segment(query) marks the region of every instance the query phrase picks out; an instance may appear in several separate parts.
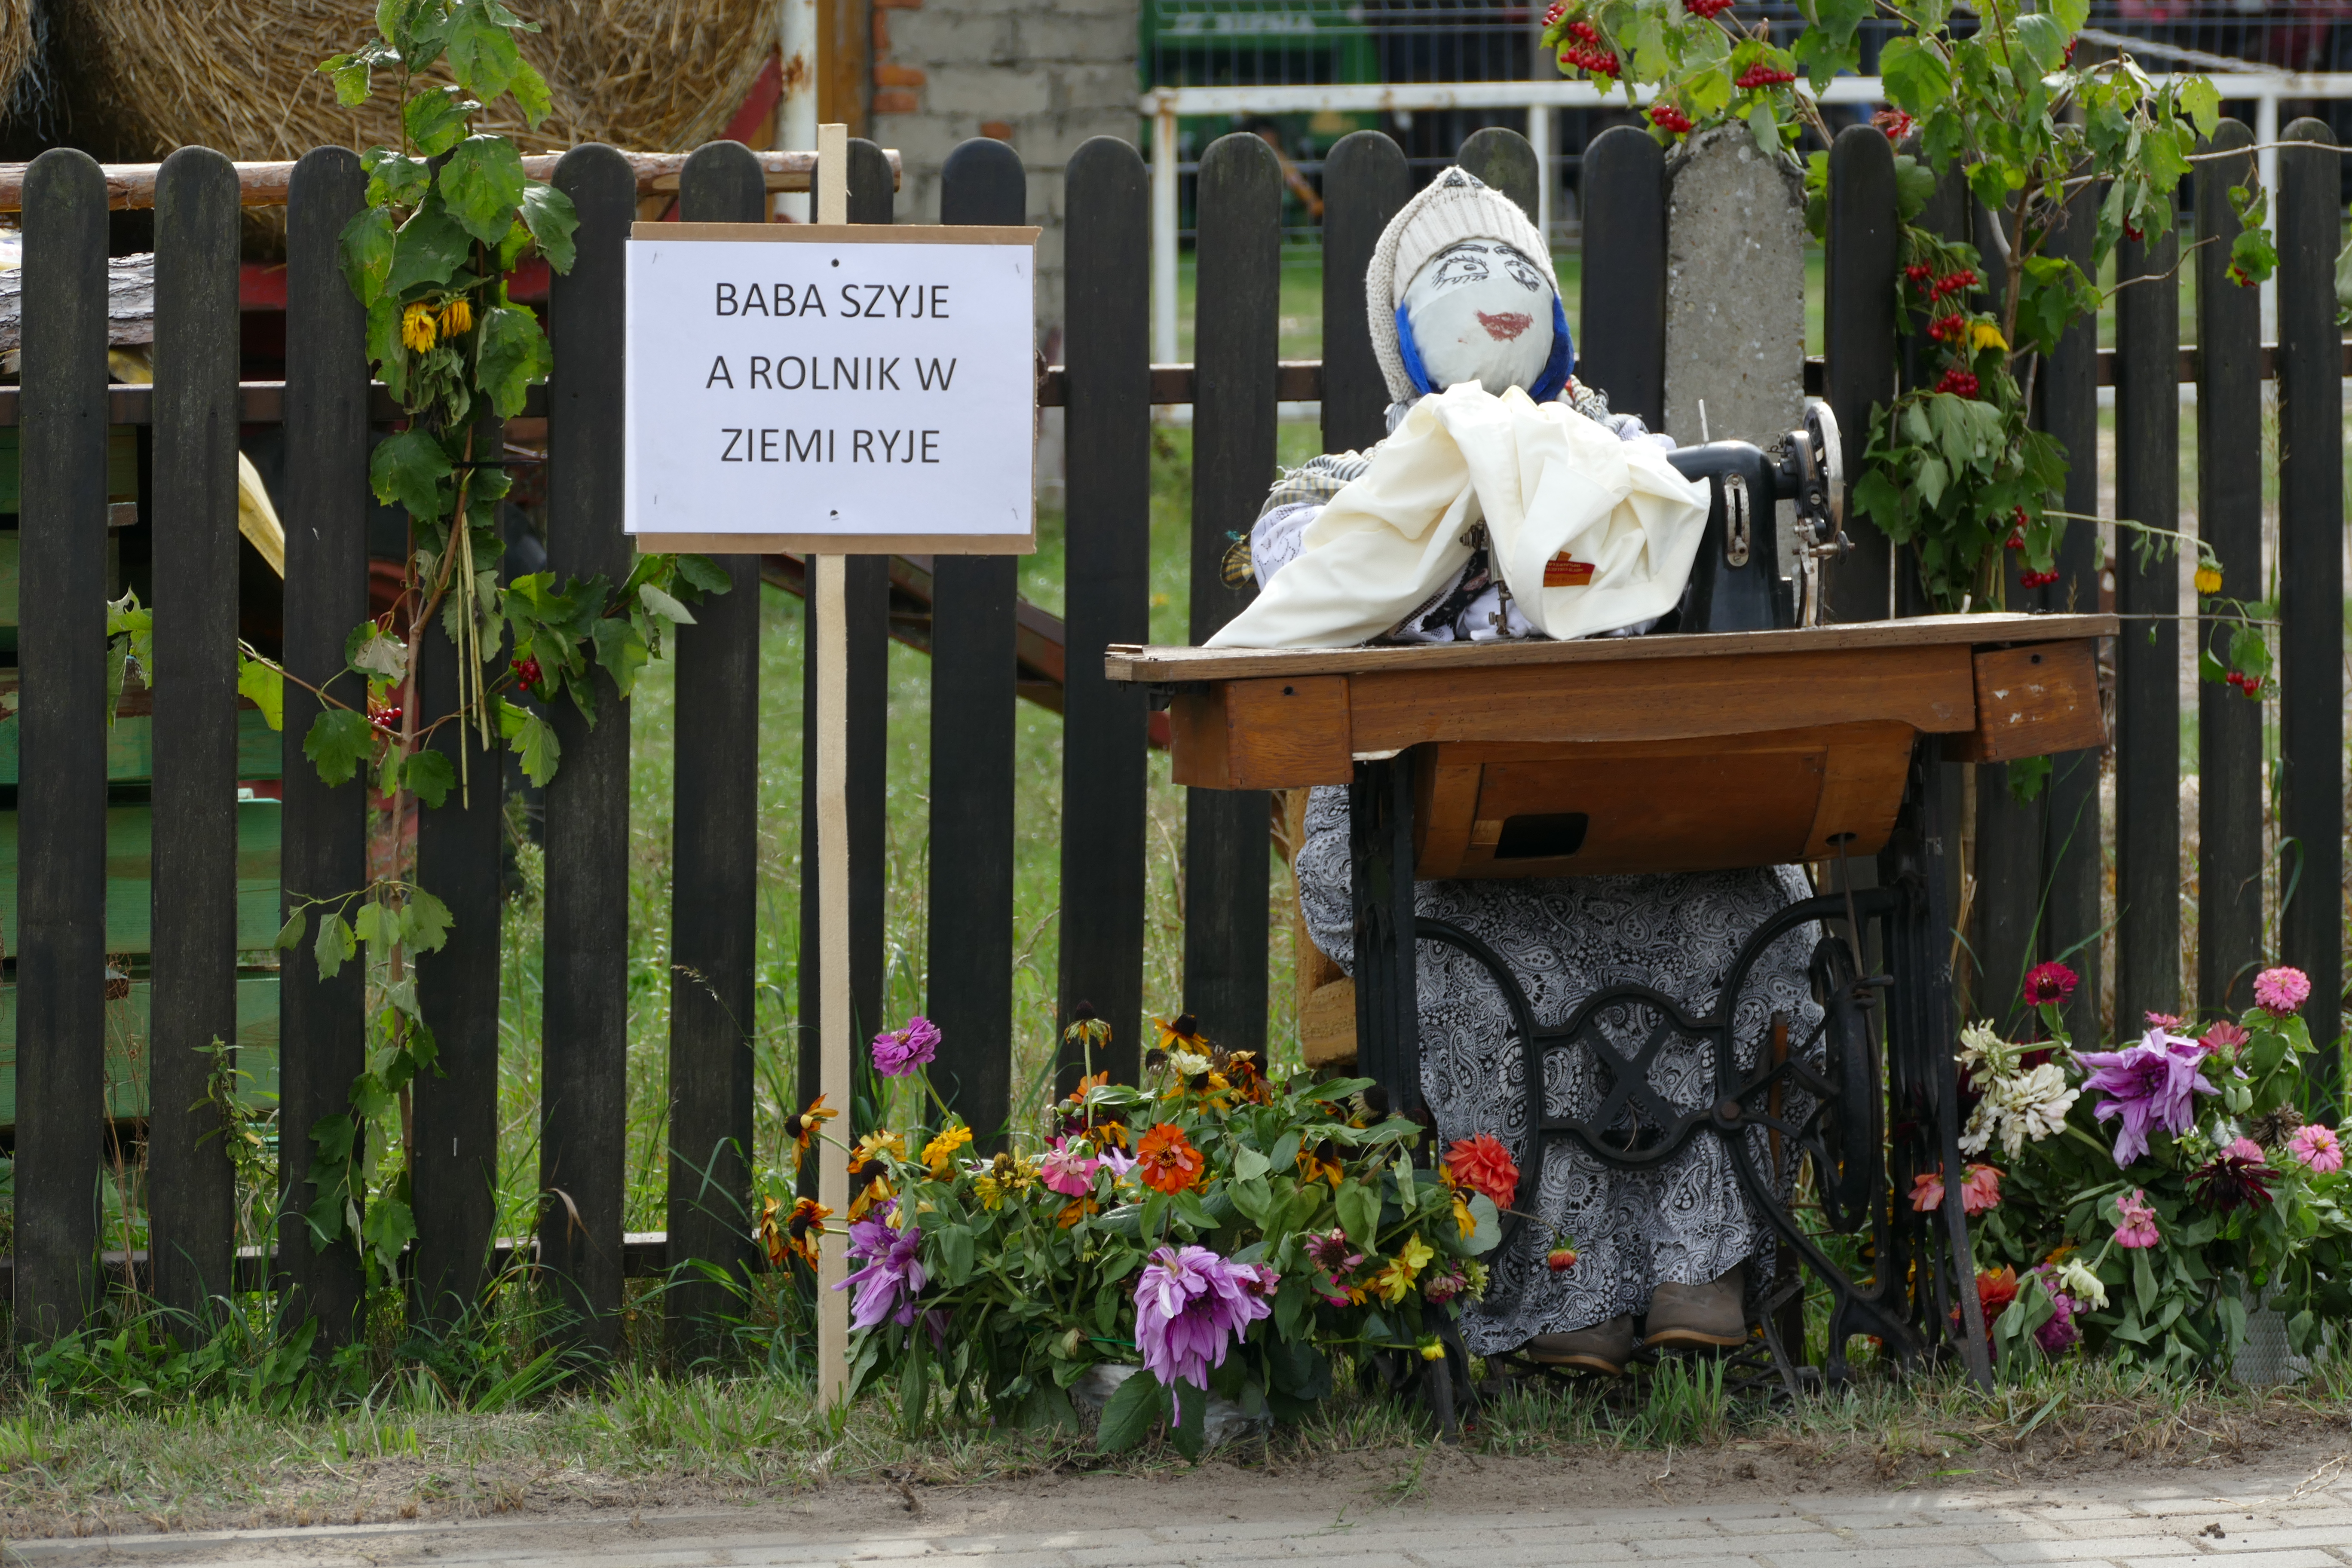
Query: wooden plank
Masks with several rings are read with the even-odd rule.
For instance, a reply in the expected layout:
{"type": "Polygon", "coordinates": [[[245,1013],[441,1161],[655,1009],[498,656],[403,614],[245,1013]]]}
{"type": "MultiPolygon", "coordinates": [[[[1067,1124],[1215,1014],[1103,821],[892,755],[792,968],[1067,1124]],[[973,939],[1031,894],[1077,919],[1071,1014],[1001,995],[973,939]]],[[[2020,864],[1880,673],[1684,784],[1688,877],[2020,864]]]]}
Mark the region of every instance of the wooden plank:
{"type": "MultiPolygon", "coordinates": [[[[157,856],[154,807],[142,805],[104,808],[105,856],[104,951],[109,954],[142,955],[153,952],[153,912],[162,896],[152,882],[151,866],[157,856]]],[[[283,916],[278,913],[283,809],[277,800],[237,799],[233,783],[227,793],[234,820],[223,826],[234,835],[234,919],[223,926],[233,953],[270,950],[283,916]]],[[[18,931],[21,875],[19,812],[0,811],[0,931],[18,931]]]]}
{"type": "Polygon", "coordinates": [[[1885,649],[1932,646],[2024,644],[2115,635],[2117,624],[2114,616],[2000,614],[1932,616],[1804,629],[1558,641],[1538,639],[1493,643],[1305,649],[1254,649],[1115,645],[1106,651],[1106,670],[1112,680],[1160,683],[1323,674],[1565,664],[1639,662],[1645,659],[1735,657],[1844,649],[1885,649]]]}
{"type": "MultiPolygon", "coordinates": [[[[1066,416],[1066,628],[1056,1021],[1066,1028],[1082,1004],[1110,1026],[1112,1038],[1102,1068],[1130,1082],[1140,1070],[1149,714],[1144,693],[1103,674],[1107,647],[1149,635],[1150,521],[1150,226],[1148,175],[1139,154],[1123,140],[1091,138],[1074,153],[1066,171],[1066,348],[1072,396],[1066,416]]],[[[1057,1087],[1066,1093],[1087,1059],[1083,1048],[1067,1047],[1055,1068],[1057,1087]]]]}
{"type": "MultiPolygon", "coordinates": [[[[1855,125],[1840,132],[1830,149],[1825,310],[1824,395],[1842,433],[1850,479],[1859,479],[1874,406],[1890,404],[1895,392],[1895,280],[1899,254],[1894,149],[1884,132],[1871,125],[1855,125]]],[[[1828,569],[1825,600],[1837,621],[1853,622],[1892,617],[1895,612],[1889,585],[1892,548],[1884,532],[1854,512],[1849,483],[1844,527],[1853,550],[1828,569]]]]}
{"type": "MultiPolygon", "coordinates": [[[[238,972],[234,977],[235,1021],[226,1038],[236,1047],[240,1099],[248,1105],[266,1111],[276,1104],[279,1088],[278,1069],[279,978],[275,973],[238,972]]],[[[110,1119],[147,1117],[152,1102],[148,1075],[152,1038],[152,987],[147,979],[133,979],[127,997],[106,1003],[107,1047],[102,1078],[105,1115],[110,1119]]],[[[17,1099],[16,1066],[16,991],[0,987],[0,1132],[12,1132],[16,1127],[17,1099]]]]}
{"type": "MultiPolygon", "coordinates": [[[[2104,1039],[2099,1006],[2104,868],[2101,846],[2100,752],[2076,752],[2055,758],[2047,787],[2042,858],[2047,888],[2040,958],[2063,959],[2082,979],[2065,1012],[2072,1039],[2104,1039]]],[[[2070,329],[2042,370],[2038,418],[2070,455],[2063,506],[2079,518],[2095,518],[2099,510],[2095,371],[2099,319],[2094,311],[2070,329]]],[[[2061,613],[2100,605],[2099,538],[2095,524],[2076,520],[2064,528],[2054,565],[2061,581],[2041,590],[2042,607],[2061,613]]],[[[2100,186],[2079,190],[2069,204],[2069,221],[2054,238],[2056,250],[2090,272],[2100,186]]]]}
{"type": "Polygon", "coordinates": [[[156,1300],[166,1309],[196,1317],[213,1296],[227,1291],[235,1230],[235,1185],[218,1110],[205,1098],[214,1066],[206,1047],[237,1038],[236,967],[240,920],[236,672],[238,520],[236,397],[240,341],[236,298],[240,215],[234,168],[211,149],[184,148],[166,161],[160,176],[156,216],[156,421],[153,432],[153,631],[156,665],[172,674],[153,693],[152,999],[148,1198],[156,1300]]]}
{"type": "Polygon", "coordinates": [[[23,828],[16,937],[19,1100],[24,1112],[16,1147],[14,1340],[27,1346],[79,1329],[90,1300],[96,1215],[91,1199],[100,1160],[103,1051],[105,746],[100,715],[105,689],[107,240],[104,178],[87,154],[59,148],[37,159],[25,179],[22,519],[19,728],[26,770],[17,797],[23,828]]]}
{"type": "Polygon", "coordinates": [[[1252,790],[1344,784],[1353,781],[1347,678],[1328,676],[1229,682],[1177,696],[1171,708],[1173,736],[1174,783],[1196,787],[1252,790]]]}
{"type": "MultiPolygon", "coordinates": [[[[928,908],[947,917],[929,921],[925,1012],[943,1031],[932,1081],[983,1142],[999,1142],[1011,1115],[1013,1030],[1015,691],[1019,670],[1016,634],[1017,563],[1010,558],[942,555],[934,559],[930,732],[929,840],[955,850],[929,856],[928,908]]],[[[940,220],[945,225],[1018,223],[1027,208],[1027,180],[1020,156],[1006,143],[983,138],[965,141],[950,153],[941,172],[940,220]]]]}
{"type": "MultiPolygon", "coordinates": [[[[1413,192],[1412,178],[1404,153],[1394,140],[1379,131],[1358,131],[1342,137],[1325,156],[1323,174],[1323,363],[1319,395],[1324,451],[1362,450],[1385,437],[1389,391],[1373,353],[1365,295],[1365,275],[1381,231],[1413,192]]],[[[1277,385],[1277,397],[1291,395],[1277,385]]]]}
{"type": "MultiPolygon", "coordinates": [[[[1522,133],[1504,127],[1486,127],[1472,132],[1460,146],[1455,161],[1459,166],[1512,200],[1532,224],[1538,215],[1539,174],[1532,146],[1522,133]]],[[[1535,258],[1539,263],[1549,258],[1535,258]]]]}
{"type": "Polygon", "coordinates": [[[2325,121],[2301,118],[2286,128],[2278,154],[2278,318],[2282,352],[2280,397],[2280,746],[2284,783],[2280,831],[2297,847],[2291,864],[2296,889],[2280,918],[2280,960],[2305,970],[2313,986],[2303,1015],[2319,1051],[2312,1060],[2312,1115],[2334,1117],[2344,1106],[2339,1051],[2327,1048],[2341,1037],[2342,954],[2344,681],[2342,667],[2343,395],[2336,366],[2332,266],[2342,242],[2342,203],[2331,182],[2341,156],[2325,121]]]}
{"type": "Polygon", "coordinates": [[[1664,426],[1665,263],[1665,188],[1663,149],[1641,126],[1621,125],[1603,132],[1587,146],[1582,171],[1583,234],[1590,242],[1585,247],[1579,312],[1582,336],[1575,372],[1579,379],[1606,393],[1613,411],[1638,416],[1654,431],[1664,426]]]}
{"type": "MultiPolygon", "coordinates": [[[[281,514],[288,523],[283,656],[291,674],[317,685],[340,675],[348,635],[368,614],[368,367],[364,351],[364,314],[340,268],[340,231],[362,203],[366,180],[355,154],[338,148],[307,153],[291,178],[288,211],[288,363],[287,438],[281,514]]],[[[348,1342],[358,1331],[364,1293],[360,1256],[351,1246],[315,1248],[304,1214],[316,1195],[307,1177],[312,1125],[348,1110],[350,1084],[364,1064],[364,972],[348,963],[330,980],[320,979],[308,943],[282,957],[280,1163],[282,1204],[278,1258],[289,1321],[318,1317],[321,1353],[348,1342]]],[[[318,701],[289,680],[285,694],[284,868],[288,912],[304,897],[332,897],[363,887],[368,881],[366,784],[359,779],[329,789],[301,752],[302,740],[320,710],[318,701]]],[[[357,700],[358,683],[343,676],[335,689],[347,700],[357,700]]]]}
{"type": "Polygon", "coordinates": [[[2105,739],[2094,642],[2084,638],[2061,644],[1979,651],[1973,658],[1977,722],[1974,729],[1946,742],[1946,759],[1976,763],[1997,763],[2103,746],[2105,739]]]}
{"type": "MultiPolygon", "coordinates": [[[[2229,189],[2255,183],[2255,155],[2199,163],[2195,184],[2200,248],[2197,258],[2198,342],[2203,353],[2197,408],[2198,532],[2222,562],[2223,591],[2240,598],[2261,597],[2263,467],[2260,374],[2261,290],[2236,285],[2229,277],[2231,247],[2240,227],[2228,198],[2229,189]]],[[[2263,958],[2263,706],[2221,682],[2199,685],[2199,806],[2198,1001],[2200,1006],[2239,1015],[2252,1005],[2252,981],[2263,958]]],[[[2251,149],[2254,136],[2242,122],[2224,119],[2205,151],[2251,149]]],[[[2226,623],[2206,617],[2196,624],[2200,648],[2227,661],[2226,623]]]]}
{"type": "MultiPolygon", "coordinates": [[[[1272,149],[1256,135],[1239,132],[1218,139],[1202,156],[1198,179],[1198,301],[1195,339],[1200,385],[1194,422],[1189,635],[1202,644],[1255,597],[1253,584],[1227,582],[1223,564],[1233,535],[1250,530],[1275,475],[1276,398],[1273,374],[1278,321],[1281,168],[1272,149]]],[[[1259,792],[1192,791],[1186,803],[1184,1005],[1211,1038],[1234,1049],[1263,1049],[1267,1015],[1268,802],[1259,792]]]]}
{"type": "MultiPolygon", "coordinates": [[[[289,205],[299,164],[280,160],[235,163],[242,206],[289,205]]],[[[108,205],[118,211],[154,206],[157,178],[162,166],[155,163],[116,163],[101,169],[108,205]]],[[[630,166],[639,196],[679,190],[683,169],[691,154],[678,153],[631,152],[619,154],[630,166]]],[[[765,191],[809,191],[816,158],[813,151],[754,151],[765,191]]],[[[23,210],[29,164],[0,163],[0,213],[23,210]]],[[[528,154],[520,160],[528,178],[552,180],[560,165],[561,154],[528,154]]],[[[903,163],[896,149],[884,153],[895,190],[903,163]]]]}
{"type": "MultiPolygon", "coordinates": [[[[673,843],[669,1142],[666,1216],[676,1262],[692,1258],[739,1274],[749,1263],[751,1126],[752,953],[757,891],[752,844],[757,837],[759,563],[756,556],[719,555],[733,583],[729,593],[704,600],[694,626],[678,627],[671,652],[677,662],[673,843]]],[[[625,1094],[625,1010],[611,1016],[599,1058],[598,1120],[572,1134],[593,1161],[598,1203],[585,1243],[603,1255],[593,1265],[593,1309],[605,1316],[596,1340],[608,1343],[618,1330],[619,1258],[604,1238],[620,1230],[625,1094]]],[[[681,216],[698,222],[759,221],[766,204],[754,161],[740,144],[718,141],[697,151],[681,192],[681,216]]],[[[718,1320],[734,1297],[689,1267],[665,1308],[686,1364],[715,1353],[720,1345],[718,1320]]],[[[580,516],[595,520],[594,553],[618,561],[618,486],[608,486],[580,516]]],[[[603,237],[610,270],[599,291],[619,297],[625,227],[603,237]]],[[[583,838],[577,853],[598,858],[597,877],[625,888],[626,862],[583,838]]],[[[618,441],[623,412],[617,400],[600,400],[593,416],[604,439],[618,441]]],[[[628,203],[618,189],[598,197],[607,223],[622,223],[628,203]]],[[[626,816],[625,754],[609,786],[623,820],[626,816]]],[[[622,350],[615,331],[598,352],[618,364],[622,350]]]]}
{"type": "MultiPolygon", "coordinates": [[[[2118,612],[2136,620],[2117,641],[2116,721],[2117,960],[2114,1016],[2123,1030],[2147,1012],[2179,1012],[2179,654],[2177,563],[2165,557],[2140,567],[2134,551],[2124,548],[2113,564],[2118,612]]],[[[2119,380],[2116,394],[2116,515],[2168,531],[2178,526],[2178,392],[2169,370],[2178,350],[2177,233],[2141,242],[2124,241],[2117,252],[2118,279],[2147,279],[2118,289],[2116,310],[2119,380]]]]}

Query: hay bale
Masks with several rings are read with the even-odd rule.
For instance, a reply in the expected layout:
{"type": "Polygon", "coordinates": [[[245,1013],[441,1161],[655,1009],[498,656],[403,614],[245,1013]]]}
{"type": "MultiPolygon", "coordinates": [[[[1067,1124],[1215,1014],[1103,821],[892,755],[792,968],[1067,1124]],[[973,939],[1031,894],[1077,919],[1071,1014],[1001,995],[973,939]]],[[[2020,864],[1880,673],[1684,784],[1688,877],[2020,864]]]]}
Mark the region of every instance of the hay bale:
{"type": "MultiPolygon", "coordinates": [[[[338,104],[317,62],[357,46],[373,34],[375,0],[47,0],[60,18],[78,74],[127,156],[163,156],[180,145],[205,144],[239,159],[289,159],[321,144],[397,144],[396,108],[386,94],[357,110],[338,104]]],[[[522,49],[550,82],[554,112],[536,132],[511,121],[512,100],[500,100],[485,127],[512,133],[525,151],[557,151],[590,140],[655,152],[689,149],[719,134],[749,93],[777,37],[775,0],[537,0],[513,6],[544,29],[523,39],[522,49]]],[[[28,0],[0,0],[1,12],[28,0]]]]}
{"type": "Polygon", "coordinates": [[[0,0],[0,111],[15,120],[37,110],[46,96],[46,79],[39,63],[40,41],[34,8],[37,0],[0,0]]]}

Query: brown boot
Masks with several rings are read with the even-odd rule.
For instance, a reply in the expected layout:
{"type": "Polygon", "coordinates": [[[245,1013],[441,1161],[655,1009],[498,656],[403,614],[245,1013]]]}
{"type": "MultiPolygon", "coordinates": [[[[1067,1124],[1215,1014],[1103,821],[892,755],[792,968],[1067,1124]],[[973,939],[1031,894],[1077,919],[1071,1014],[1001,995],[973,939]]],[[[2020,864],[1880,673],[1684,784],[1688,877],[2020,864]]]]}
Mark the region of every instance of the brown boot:
{"type": "Polygon", "coordinates": [[[1749,1336],[1744,1302],[1744,1266],[1736,1266],[1718,1279],[1703,1286],[1664,1282],[1654,1287],[1642,1342],[1645,1346],[1670,1349],[1727,1348],[1744,1343],[1749,1336]]]}
{"type": "Polygon", "coordinates": [[[1612,1376],[1622,1375],[1633,1347],[1633,1318],[1629,1315],[1622,1315],[1574,1331],[1537,1335],[1523,1347],[1523,1353],[1541,1364],[1585,1370],[1612,1376]]]}

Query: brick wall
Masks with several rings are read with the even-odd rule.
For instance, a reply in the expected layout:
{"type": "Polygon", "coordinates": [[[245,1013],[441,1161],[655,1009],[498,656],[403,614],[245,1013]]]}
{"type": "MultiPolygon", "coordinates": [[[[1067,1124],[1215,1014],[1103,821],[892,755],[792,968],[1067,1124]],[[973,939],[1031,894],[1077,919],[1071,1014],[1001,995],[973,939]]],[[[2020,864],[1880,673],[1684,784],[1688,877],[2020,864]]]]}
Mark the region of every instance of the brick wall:
{"type": "Polygon", "coordinates": [[[874,0],[873,133],[881,145],[900,149],[905,167],[897,216],[907,223],[937,221],[940,167],[955,144],[982,134],[1008,142],[1020,153],[1029,176],[1030,220],[1040,225],[1038,318],[1041,346],[1055,353],[1062,317],[1062,170],[1068,156],[1086,140],[1099,133],[1138,139],[1138,0],[874,0]]]}

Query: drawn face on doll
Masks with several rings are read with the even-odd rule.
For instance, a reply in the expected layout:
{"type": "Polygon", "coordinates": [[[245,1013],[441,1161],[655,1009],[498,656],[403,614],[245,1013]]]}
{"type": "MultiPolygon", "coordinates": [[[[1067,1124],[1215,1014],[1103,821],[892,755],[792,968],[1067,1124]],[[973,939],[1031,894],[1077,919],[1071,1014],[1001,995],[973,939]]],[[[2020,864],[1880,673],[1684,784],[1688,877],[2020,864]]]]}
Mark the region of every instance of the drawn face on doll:
{"type": "Polygon", "coordinates": [[[1474,380],[1497,396],[1513,384],[1528,390],[1540,378],[1553,346],[1555,287],[1539,265],[1512,247],[1496,240],[1475,239],[1456,243],[1430,258],[1412,279],[1402,299],[1414,342],[1433,391],[1474,380]]]}

